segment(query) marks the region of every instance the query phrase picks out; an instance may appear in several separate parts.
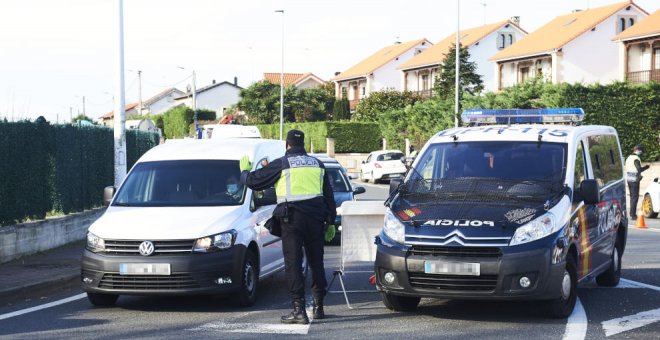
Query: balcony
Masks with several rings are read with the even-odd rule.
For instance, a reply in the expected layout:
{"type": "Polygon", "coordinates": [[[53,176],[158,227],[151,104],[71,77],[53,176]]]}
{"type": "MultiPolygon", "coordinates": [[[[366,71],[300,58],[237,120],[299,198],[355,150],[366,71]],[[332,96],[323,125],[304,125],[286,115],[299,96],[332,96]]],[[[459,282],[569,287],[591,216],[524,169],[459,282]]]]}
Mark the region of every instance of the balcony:
{"type": "Polygon", "coordinates": [[[435,95],[433,89],[426,89],[428,90],[412,91],[411,91],[413,94],[419,96],[423,98],[429,98],[435,95]]]}
{"type": "Polygon", "coordinates": [[[652,81],[660,82],[660,68],[655,70],[648,70],[644,71],[628,72],[626,76],[626,80],[631,83],[635,84],[646,83],[652,81]]]}

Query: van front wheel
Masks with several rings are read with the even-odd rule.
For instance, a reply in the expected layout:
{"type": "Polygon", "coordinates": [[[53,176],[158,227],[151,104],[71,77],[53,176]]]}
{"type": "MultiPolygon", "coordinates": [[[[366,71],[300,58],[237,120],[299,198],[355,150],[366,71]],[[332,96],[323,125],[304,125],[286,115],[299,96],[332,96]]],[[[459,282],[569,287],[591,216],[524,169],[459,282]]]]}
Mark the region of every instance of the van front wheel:
{"type": "Polygon", "coordinates": [[[253,305],[256,301],[258,282],[258,264],[255,256],[252,251],[248,250],[245,255],[240,278],[241,279],[240,286],[237,296],[235,298],[238,305],[242,307],[247,307],[253,305]]]}
{"type": "Polygon", "coordinates": [[[552,300],[546,302],[547,313],[550,318],[566,318],[571,315],[577,300],[577,274],[576,263],[571,254],[566,259],[566,265],[562,279],[562,283],[560,287],[559,298],[552,300]]]}
{"type": "Polygon", "coordinates": [[[421,299],[420,297],[407,297],[394,295],[383,292],[381,292],[381,296],[383,304],[390,310],[399,311],[411,311],[416,309],[421,299]]]}

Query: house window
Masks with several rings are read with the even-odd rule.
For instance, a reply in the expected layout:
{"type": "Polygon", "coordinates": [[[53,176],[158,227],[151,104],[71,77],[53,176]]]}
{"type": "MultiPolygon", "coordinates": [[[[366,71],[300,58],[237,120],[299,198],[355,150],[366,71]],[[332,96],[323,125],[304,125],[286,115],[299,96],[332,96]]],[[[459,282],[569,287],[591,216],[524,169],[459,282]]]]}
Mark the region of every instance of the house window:
{"type": "Polygon", "coordinates": [[[427,89],[428,91],[429,87],[428,81],[429,77],[428,74],[425,74],[421,76],[422,82],[422,90],[426,91],[427,89]]]}
{"type": "Polygon", "coordinates": [[[625,30],[625,18],[622,18],[618,21],[620,21],[619,26],[619,28],[618,32],[621,32],[625,30]]]}
{"type": "Polygon", "coordinates": [[[501,49],[505,48],[505,36],[504,34],[500,34],[498,40],[498,48],[501,49]]]}
{"type": "Polygon", "coordinates": [[[513,34],[508,34],[508,44],[509,46],[513,44],[514,40],[513,34]]]}
{"type": "Polygon", "coordinates": [[[529,74],[530,68],[528,67],[521,67],[520,70],[520,81],[521,83],[527,81],[529,78],[529,74]]]}
{"type": "Polygon", "coordinates": [[[660,47],[656,47],[653,51],[654,58],[653,69],[656,70],[660,69],[660,47]]]}
{"type": "Polygon", "coordinates": [[[631,27],[635,24],[636,20],[636,16],[634,15],[626,15],[624,16],[618,16],[617,26],[616,33],[620,33],[626,29],[631,27]]]}
{"type": "Polygon", "coordinates": [[[342,87],[341,88],[341,98],[347,98],[348,92],[348,88],[344,86],[342,87]]]}
{"type": "Polygon", "coordinates": [[[366,92],[366,86],[362,86],[361,89],[361,96],[365,96],[366,92]]]}
{"type": "Polygon", "coordinates": [[[543,75],[543,67],[542,62],[541,60],[537,60],[535,64],[536,74],[537,77],[542,77],[543,75]]]}
{"type": "Polygon", "coordinates": [[[634,25],[635,21],[634,18],[630,18],[628,19],[629,25],[628,23],[628,28],[634,25]]]}

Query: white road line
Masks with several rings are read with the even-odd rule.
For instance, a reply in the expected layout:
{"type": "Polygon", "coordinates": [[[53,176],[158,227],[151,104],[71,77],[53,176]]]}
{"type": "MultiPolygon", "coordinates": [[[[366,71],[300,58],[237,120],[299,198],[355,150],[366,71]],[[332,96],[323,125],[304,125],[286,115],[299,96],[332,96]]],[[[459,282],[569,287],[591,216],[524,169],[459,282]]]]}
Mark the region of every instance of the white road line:
{"type": "Polygon", "coordinates": [[[605,333],[606,337],[648,325],[655,322],[660,321],[660,309],[655,309],[631,315],[602,322],[602,326],[605,333]]]}
{"type": "Polygon", "coordinates": [[[587,331],[588,322],[586,314],[584,309],[579,298],[577,298],[576,303],[574,309],[572,313],[567,320],[566,329],[562,340],[581,340],[585,339],[587,331]]]}
{"type": "Polygon", "coordinates": [[[637,286],[641,288],[645,288],[655,290],[660,292],[660,287],[639,282],[627,279],[622,278],[619,280],[624,282],[624,283],[637,286]]]}
{"type": "MultiPolygon", "coordinates": [[[[371,290],[347,290],[346,293],[377,293],[379,292],[375,289],[371,290]]],[[[328,293],[344,293],[344,291],[340,290],[336,290],[338,291],[328,291],[328,293]]]]}
{"type": "Polygon", "coordinates": [[[55,301],[41,305],[21,310],[13,312],[0,315],[0,320],[2,320],[14,317],[41,310],[57,306],[64,304],[84,298],[87,296],[85,292],[77,295],[67,298],[55,301]]]}

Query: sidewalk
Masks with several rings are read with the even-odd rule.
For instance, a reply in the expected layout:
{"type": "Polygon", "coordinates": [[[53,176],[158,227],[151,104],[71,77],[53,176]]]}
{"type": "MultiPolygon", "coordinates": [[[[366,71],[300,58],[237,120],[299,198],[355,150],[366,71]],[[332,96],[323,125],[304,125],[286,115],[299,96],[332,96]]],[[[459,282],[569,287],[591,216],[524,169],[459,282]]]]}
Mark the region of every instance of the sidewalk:
{"type": "Polygon", "coordinates": [[[0,305],[4,305],[9,301],[35,294],[48,292],[77,284],[80,280],[80,260],[84,247],[84,241],[78,241],[49,251],[28,256],[9,262],[0,264],[0,305]]]}

